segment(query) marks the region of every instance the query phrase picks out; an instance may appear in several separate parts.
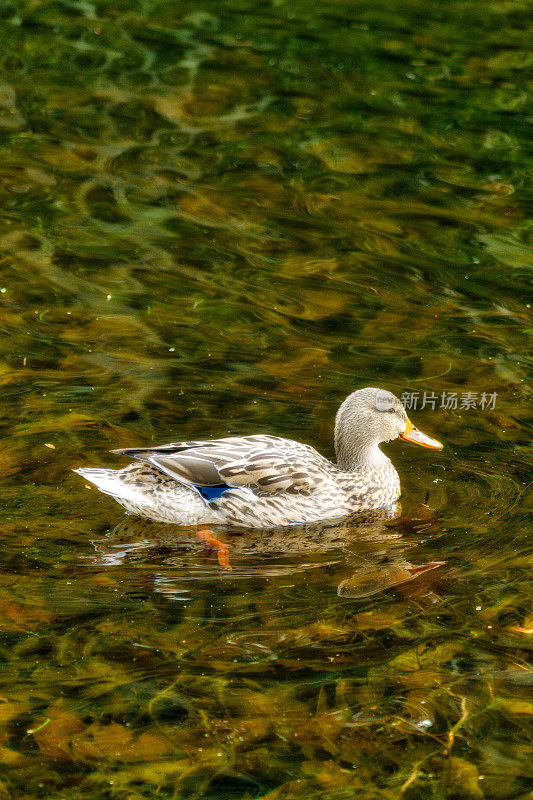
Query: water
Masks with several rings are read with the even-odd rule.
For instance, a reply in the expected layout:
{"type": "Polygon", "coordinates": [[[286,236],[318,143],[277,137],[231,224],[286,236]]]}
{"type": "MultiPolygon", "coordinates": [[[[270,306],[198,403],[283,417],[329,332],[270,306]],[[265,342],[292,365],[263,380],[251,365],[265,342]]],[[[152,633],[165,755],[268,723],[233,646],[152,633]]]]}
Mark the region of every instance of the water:
{"type": "Polygon", "coordinates": [[[526,178],[532,167],[526,146],[528,8],[526,2],[325,3],[289,2],[32,2],[2,3],[0,87],[0,385],[2,544],[1,571],[0,796],[26,798],[207,798],[327,799],[531,798],[532,784],[530,458],[531,412],[531,233],[526,178]],[[232,570],[221,567],[215,550],[189,531],[127,518],[109,498],[86,488],[71,467],[120,464],[108,449],[188,438],[268,431],[310,442],[331,458],[333,414],[348,392],[369,384],[419,398],[414,423],[446,444],[441,454],[397,443],[386,446],[403,479],[402,518],[271,533],[221,534],[232,570]],[[457,392],[458,409],[441,408],[441,395],[457,392]],[[481,393],[497,394],[495,408],[479,409],[481,393]],[[465,393],[477,393],[477,408],[460,408],[465,393]],[[421,408],[424,392],[437,395],[436,408],[421,408]]]}

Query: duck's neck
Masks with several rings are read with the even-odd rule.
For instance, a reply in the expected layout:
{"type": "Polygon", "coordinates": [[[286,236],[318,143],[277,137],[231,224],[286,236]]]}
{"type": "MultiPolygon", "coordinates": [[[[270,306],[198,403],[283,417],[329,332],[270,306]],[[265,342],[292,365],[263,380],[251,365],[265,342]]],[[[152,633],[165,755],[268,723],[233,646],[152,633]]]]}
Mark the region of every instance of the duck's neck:
{"type": "Polygon", "coordinates": [[[380,449],[377,442],[361,442],[346,440],[346,437],[335,436],[335,447],[338,467],[343,471],[349,472],[356,471],[368,471],[384,467],[391,463],[389,459],[380,449]]]}
{"type": "Polygon", "coordinates": [[[341,406],[337,414],[335,422],[335,449],[339,468],[344,471],[352,471],[371,470],[382,467],[391,462],[380,449],[379,444],[382,438],[379,428],[371,420],[362,422],[358,414],[358,408],[351,403],[351,395],[341,406]]]}

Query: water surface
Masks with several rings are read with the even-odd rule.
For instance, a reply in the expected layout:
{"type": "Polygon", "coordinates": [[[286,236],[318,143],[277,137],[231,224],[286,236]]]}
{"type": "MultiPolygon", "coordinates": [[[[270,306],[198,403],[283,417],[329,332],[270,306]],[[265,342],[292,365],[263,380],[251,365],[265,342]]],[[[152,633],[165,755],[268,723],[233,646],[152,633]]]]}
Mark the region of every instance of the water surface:
{"type": "Polygon", "coordinates": [[[0,8],[0,385],[2,548],[0,567],[0,797],[53,800],[171,798],[306,800],[527,799],[533,791],[531,549],[531,226],[526,181],[532,165],[527,149],[528,5],[524,2],[330,2],[139,2],[19,0],[0,8]],[[332,458],[332,424],[337,407],[348,393],[367,384],[418,397],[414,423],[446,444],[441,454],[393,442],[385,448],[402,474],[402,517],[263,534],[222,532],[232,570],[222,568],[216,552],[191,531],[134,520],[69,471],[72,467],[120,464],[108,449],[183,439],[265,431],[301,439],[332,458]],[[481,393],[496,393],[495,408],[479,408],[481,393]],[[458,394],[458,408],[440,407],[451,391],[458,394]],[[475,394],[476,407],[461,407],[468,392],[475,394]]]}

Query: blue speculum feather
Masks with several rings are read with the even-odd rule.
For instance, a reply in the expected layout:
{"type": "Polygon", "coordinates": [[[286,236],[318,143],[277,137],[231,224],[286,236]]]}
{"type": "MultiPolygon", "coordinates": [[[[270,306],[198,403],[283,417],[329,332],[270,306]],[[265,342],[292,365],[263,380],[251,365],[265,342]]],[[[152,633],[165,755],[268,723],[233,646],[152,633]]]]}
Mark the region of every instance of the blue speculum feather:
{"type": "Polygon", "coordinates": [[[196,487],[204,499],[208,501],[220,499],[224,492],[231,488],[225,484],[220,485],[214,485],[208,486],[200,485],[196,485],[196,487]]]}

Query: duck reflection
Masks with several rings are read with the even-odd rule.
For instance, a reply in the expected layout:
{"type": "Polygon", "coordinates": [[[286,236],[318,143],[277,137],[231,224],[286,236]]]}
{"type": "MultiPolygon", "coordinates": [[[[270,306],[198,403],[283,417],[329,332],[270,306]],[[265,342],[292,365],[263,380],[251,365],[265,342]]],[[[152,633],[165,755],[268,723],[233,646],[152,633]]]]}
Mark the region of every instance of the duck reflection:
{"type": "Polygon", "coordinates": [[[341,520],[263,530],[240,530],[219,526],[210,530],[169,525],[131,516],[125,516],[108,535],[92,542],[96,552],[93,563],[97,567],[143,567],[144,585],[149,579],[153,590],[171,597],[176,590],[172,586],[182,583],[184,569],[197,579],[219,577],[238,578],[256,576],[265,578],[320,569],[332,576],[339,597],[361,599],[410,582],[446,563],[440,560],[415,565],[405,558],[406,548],[420,542],[421,535],[434,535],[435,521],[426,513],[402,517],[400,506],[391,507],[349,517],[341,520]],[[152,568],[148,579],[146,568],[152,568]]]}

